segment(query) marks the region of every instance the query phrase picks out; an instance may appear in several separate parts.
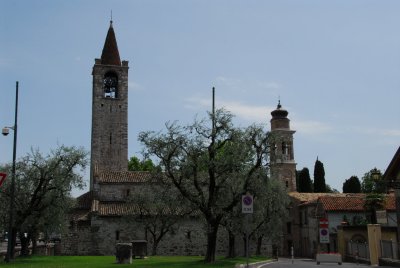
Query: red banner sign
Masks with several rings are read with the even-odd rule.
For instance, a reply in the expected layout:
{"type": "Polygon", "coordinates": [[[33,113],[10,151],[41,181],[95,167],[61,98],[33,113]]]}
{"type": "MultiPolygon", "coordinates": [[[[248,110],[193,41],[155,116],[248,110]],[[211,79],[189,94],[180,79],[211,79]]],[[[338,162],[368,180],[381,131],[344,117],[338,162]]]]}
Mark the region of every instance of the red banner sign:
{"type": "Polygon", "coordinates": [[[329,223],[328,220],[329,219],[323,218],[321,219],[320,220],[319,225],[320,223],[320,228],[328,228],[329,223]]]}
{"type": "Polygon", "coordinates": [[[5,179],[7,175],[6,173],[0,173],[0,186],[1,186],[5,179]]]}

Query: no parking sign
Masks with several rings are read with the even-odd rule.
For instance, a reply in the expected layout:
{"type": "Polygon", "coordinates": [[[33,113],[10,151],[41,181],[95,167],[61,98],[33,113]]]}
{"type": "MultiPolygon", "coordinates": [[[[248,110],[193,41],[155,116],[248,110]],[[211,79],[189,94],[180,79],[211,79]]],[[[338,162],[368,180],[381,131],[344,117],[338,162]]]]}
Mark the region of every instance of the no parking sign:
{"type": "Polygon", "coordinates": [[[319,231],[320,243],[330,243],[329,238],[329,224],[328,220],[323,218],[324,219],[320,219],[320,226],[319,231]]]}
{"type": "Polygon", "coordinates": [[[253,212],[253,196],[248,194],[246,195],[242,195],[242,213],[248,214],[252,214],[253,212]]]}

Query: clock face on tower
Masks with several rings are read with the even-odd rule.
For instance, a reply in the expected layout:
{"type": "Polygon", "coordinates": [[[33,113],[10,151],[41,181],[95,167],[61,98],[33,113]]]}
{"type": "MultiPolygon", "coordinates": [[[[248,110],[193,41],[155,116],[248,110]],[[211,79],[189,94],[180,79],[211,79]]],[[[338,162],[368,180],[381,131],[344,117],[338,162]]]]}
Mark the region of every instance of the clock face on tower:
{"type": "Polygon", "coordinates": [[[118,80],[116,76],[112,74],[106,74],[103,81],[104,95],[104,97],[109,98],[117,98],[117,92],[118,80]]]}

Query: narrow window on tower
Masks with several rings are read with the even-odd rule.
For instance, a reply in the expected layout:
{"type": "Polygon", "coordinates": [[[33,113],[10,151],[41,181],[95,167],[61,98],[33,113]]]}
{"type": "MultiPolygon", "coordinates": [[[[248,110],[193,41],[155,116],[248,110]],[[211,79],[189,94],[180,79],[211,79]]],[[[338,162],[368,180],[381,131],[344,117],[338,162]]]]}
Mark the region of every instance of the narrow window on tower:
{"type": "Polygon", "coordinates": [[[112,142],[112,134],[110,132],[110,138],[109,136],[110,144],[111,146],[112,142]]]}
{"type": "Polygon", "coordinates": [[[288,144],[287,146],[286,142],[282,142],[282,153],[285,155],[289,154],[288,153],[288,144]]]}
{"type": "Polygon", "coordinates": [[[110,72],[106,73],[103,80],[103,84],[104,96],[106,98],[118,98],[118,79],[117,75],[113,72],[110,72]]]}
{"type": "Polygon", "coordinates": [[[115,234],[116,238],[116,240],[119,240],[120,238],[120,231],[117,230],[115,234]]]}

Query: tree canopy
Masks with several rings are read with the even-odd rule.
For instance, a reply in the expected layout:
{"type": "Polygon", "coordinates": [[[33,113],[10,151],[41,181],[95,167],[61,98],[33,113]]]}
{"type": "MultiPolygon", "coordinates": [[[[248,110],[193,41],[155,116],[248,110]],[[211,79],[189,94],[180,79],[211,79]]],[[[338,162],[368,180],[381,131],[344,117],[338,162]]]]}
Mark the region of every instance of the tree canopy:
{"type": "Polygon", "coordinates": [[[361,185],[360,181],[357,176],[351,176],[349,179],[345,180],[344,184],[343,182],[343,193],[360,193],[361,191],[361,185]]]}
{"type": "Polygon", "coordinates": [[[205,259],[206,263],[215,261],[216,240],[218,229],[222,221],[235,206],[240,202],[242,194],[248,191],[250,182],[256,178],[266,162],[268,150],[268,133],[263,127],[254,125],[244,128],[234,127],[232,121],[233,115],[222,109],[217,109],[214,115],[210,113],[208,118],[200,120],[195,119],[194,123],[184,126],[180,126],[175,122],[166,124],[166,132],[160,132],[148,131],[139,133],[139,139],[145,147],[146,154],[158,158],[164,174],[179,191],[185,199],[189,201],[194,208],[201,212],[207,225],[207,249],[205,259]]]}
{"type": "Polygon", "coordinates": [[[369,171],[362,176],[361,191],[364,193],[385,193],[386,191],[386,185],[384,181],[382,179],[382,175],[381,171],[374,168],[369,171]],[[377,175],[378,177],[376,178],[373,177],[377,175]]]}
{"type": "MultiPolygon", "coordinates": [[[[83,169],[87,166],[87,153],[84,149],[72,147],[61,146],[44,156],[38,150],[34,150],[16,163],[15,191],[14,216],[13,243],[17,233],[22,234],[26,233],[28,239],[23,239],[27,243],[32,237],[32,242],[36,242],[38,232],[43,232],[48,234],[52,232],[60,232],[60,226],[65,223],[64,213],[67,211],[72,203],[70,192],[73,187],[83,188],[84,184],[82,174],[83,169]]],[[[2,186],[4,194],[0,195],[1,218],[9,220],[8,214],[10,187],[10,182],[8,179],[2,186]]],[[[5,171],[10,170],[10,166],[2,167],[5,171]]],[[[21,244],[23,247],[28,245],[21,244]]]]}
{"type": "Polygon", "coordinates": [[[325,175],[324,166],[322,162],[317,159],[314,167],[314,192],[317,193],[325,193],[326,191],[325,175]]]}
{"type": "Polygon", "coordinates": [[[138,157],[134,156],[133,156],[129,159],[128,164],[128,170],[131,171],[155,171],[156,167],[152,160],[147,158],[147,159],[140,160],[138,157]]]}
{"type": "Polygon", "coordinates": [[[298,185],[297,188],[298,192],[302,192],[309,193],[313,192],[313,183],[310,177],[309,169],[305,167],[303,169],[297,172],[298,185]]]}

